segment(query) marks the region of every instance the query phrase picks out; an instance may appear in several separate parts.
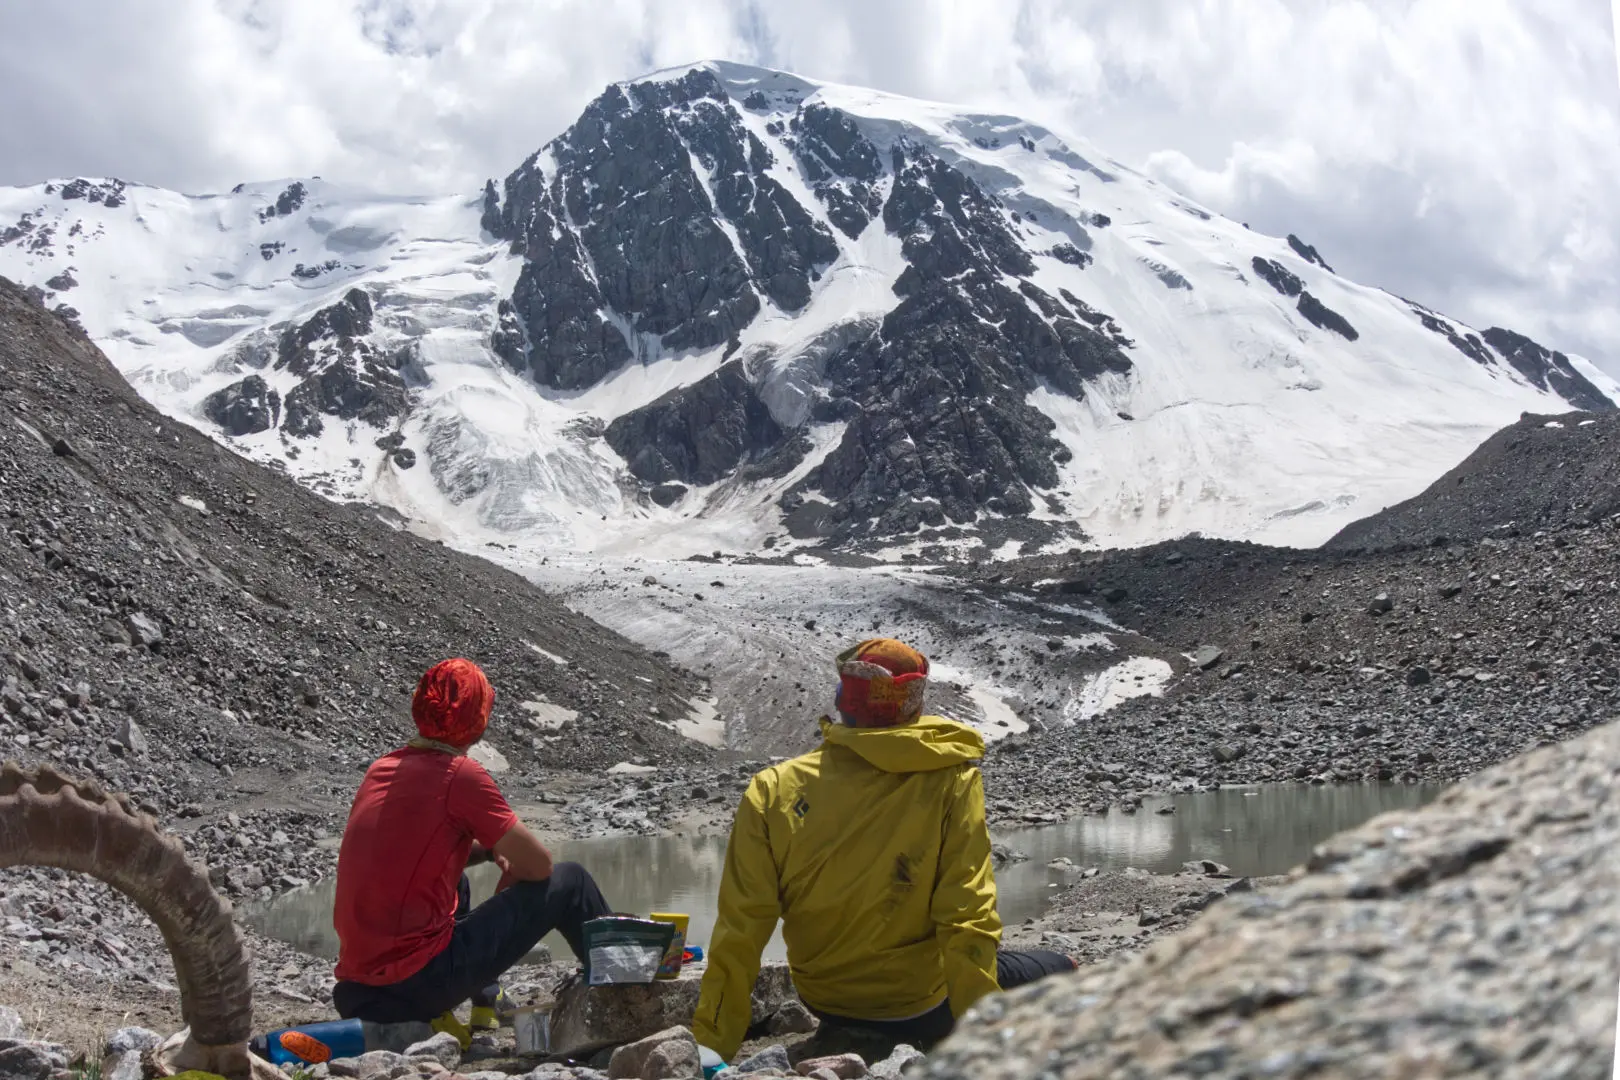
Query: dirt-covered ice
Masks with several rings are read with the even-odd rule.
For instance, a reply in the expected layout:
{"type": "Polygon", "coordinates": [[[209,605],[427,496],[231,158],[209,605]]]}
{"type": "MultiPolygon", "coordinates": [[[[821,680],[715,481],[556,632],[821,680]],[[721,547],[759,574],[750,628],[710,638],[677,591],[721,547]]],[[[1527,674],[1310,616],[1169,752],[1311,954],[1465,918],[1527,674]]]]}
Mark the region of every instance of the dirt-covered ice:
{"type": "Polygon", "coordinates": [[[574,608],[709,680],[712,703],[694,702],[692,715],[666,718],[678,731],[750,754],[779,755],[797,752],[814,743],[817,717],[829,710],[836,679],[832,658],[843,646],[879,634],[907,640],[931,658],[934,676],[928,708],[973,723],[991,740],[1026,730],[1088,718],[1135,694],[1158,692],[1172,673],[1167,652],[1152,642],[1114,627],[1104,612],[1066,597],[1061,604],[1032,591],[988,594],[916,568],[783,565],[722,561],[554,559],[520,569],[574,608]]]}

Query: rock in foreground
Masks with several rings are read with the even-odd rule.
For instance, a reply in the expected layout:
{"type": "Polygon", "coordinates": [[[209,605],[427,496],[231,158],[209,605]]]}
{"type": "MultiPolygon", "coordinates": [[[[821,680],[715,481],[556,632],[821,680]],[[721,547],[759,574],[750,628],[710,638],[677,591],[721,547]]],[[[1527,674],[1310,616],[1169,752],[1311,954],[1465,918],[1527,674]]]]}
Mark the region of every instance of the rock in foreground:
{"type": "Polygon", "coordinates": [[[1281,889],[1221,903],[1186,931],[1130,960],[1043,982],[982,1004],[931,1060],[924,1075],[939,1080],[1009,1080],[1038,1075],[1052,1078],[1211,1076],[1609,1076],[1615,1055],[1617,954],[1620,950],[1620,802],[1620,725],[1610,724],[1574,741],[1534,751],[1460,784],[1423,811],[1386,814],[1323,845],[1297,879],[1281,889]]]}

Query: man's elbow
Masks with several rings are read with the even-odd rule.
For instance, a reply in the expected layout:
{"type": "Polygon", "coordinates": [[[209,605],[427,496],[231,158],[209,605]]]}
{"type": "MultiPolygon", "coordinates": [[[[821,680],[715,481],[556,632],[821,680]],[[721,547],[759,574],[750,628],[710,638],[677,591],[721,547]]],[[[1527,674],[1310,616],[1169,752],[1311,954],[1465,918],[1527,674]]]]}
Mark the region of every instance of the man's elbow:
{"type": "Polygon", "coordinates": [[[531,881],[542,881],[550,879],[554,866],[552,857],[549,851],[542,847],[537,850],[527,850],[522,852],[518,858],[509,860],[510,874],[514,880],[531,881]]]}
{"type": "Polygon", "coordinates": [[[549,849],[522,825],[518,823],[495,846],[495,853],[503,862],[504,875],[508,880],[521,881],[541,881],[549,879],[553,870],[553,860],[549,849]]]}

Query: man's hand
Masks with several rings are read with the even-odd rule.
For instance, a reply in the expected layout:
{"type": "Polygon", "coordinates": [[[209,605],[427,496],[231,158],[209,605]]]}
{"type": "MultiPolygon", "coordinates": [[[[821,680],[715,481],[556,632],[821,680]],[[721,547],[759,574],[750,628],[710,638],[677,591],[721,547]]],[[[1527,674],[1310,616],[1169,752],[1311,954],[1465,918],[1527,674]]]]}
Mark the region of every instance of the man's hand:
{"type": "Polygon", "coordinates": [[[551,854],[538,838],[521,823],[517,823],[495,845],[493,849],[494,860],[502,869],[502,875],[497,887],[498,891],[515,882],[547,880],[551,874],[553,862],[551,854]]]}

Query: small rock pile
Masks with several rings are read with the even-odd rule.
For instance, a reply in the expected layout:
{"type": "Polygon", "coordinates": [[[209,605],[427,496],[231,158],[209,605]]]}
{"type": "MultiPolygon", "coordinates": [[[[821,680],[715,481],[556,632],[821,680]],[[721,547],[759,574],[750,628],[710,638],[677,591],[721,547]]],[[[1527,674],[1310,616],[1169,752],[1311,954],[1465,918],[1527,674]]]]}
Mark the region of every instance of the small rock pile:
{"type": "Polygon", "coordinates": [[[77,1053],[58,1043],[29,1037],[22,1017],[16,1010],[6,1006],[0,1006],[0,1076],[8,1080],[82,1080],[92,1068],[99,1068],[100,1080],[142,1080],[146,1073],[145,1057],[163,1041],[156,1033],[139,1027],[126,1027],[116,1030],[107,1038],[99,1061],[90,1061],[85,1053],[77,1053]]]}
{"type": "MultiPolygon", "coordinates": [[[[923,1053],[908,1045],[897,1046],[886,1058],[869,1066],[859,1054],[850,1052],[795,1058],[784,1045],[774,1044],[761,1049],[737,1064],[729,1074],[767,1080],[790,1077],[811,1080],[895,1080],[924,1059],[923,1053]]],[[[689,1027],[675,1026],[614,1049],[606,1071],[607,1080],[687,1080],[701,1075],[699,1047],[689,1027]]],[[[534,1080],[550,1080],[545,1076],[536,1076],[534,1080]]]]}

